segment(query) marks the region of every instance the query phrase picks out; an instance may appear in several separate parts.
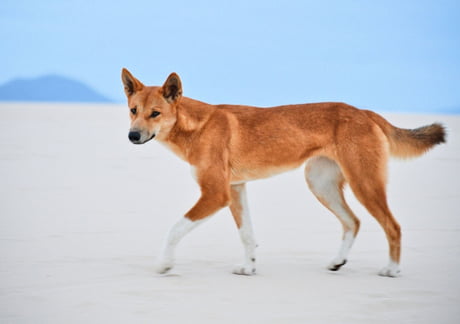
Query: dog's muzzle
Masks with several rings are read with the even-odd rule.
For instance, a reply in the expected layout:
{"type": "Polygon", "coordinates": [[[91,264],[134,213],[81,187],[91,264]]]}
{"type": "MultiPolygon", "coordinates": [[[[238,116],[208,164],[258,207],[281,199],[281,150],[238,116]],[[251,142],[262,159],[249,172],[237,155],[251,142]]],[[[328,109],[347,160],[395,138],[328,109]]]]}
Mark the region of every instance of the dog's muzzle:
{"type": "Polygon", "coordinates": [[[143,144],[149,141],[155,137],[155,134],[154,134],[149,138],[146,140],[142,140],[142,134],[138,131],[130,131],[128,135],[129,140],[134,144],[143,144]]]}

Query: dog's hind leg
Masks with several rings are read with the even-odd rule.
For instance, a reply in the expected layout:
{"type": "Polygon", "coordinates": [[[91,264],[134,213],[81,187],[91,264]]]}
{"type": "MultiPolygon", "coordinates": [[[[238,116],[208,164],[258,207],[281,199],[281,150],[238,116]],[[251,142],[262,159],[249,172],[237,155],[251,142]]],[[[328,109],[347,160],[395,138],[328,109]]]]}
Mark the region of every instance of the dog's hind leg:
{"type": "Polygon", "coordinates": [[[345,180],[340,168],[336,162],[328,158],[319,156],[309,159],[305,168],[305,177],[310,189],[321,203],[333,213],[334,213],[341,223],[343,227],[343,240],[338,254],[329,264],[328,269],[332,271],[337,271],[347,262],[347,258],[356,236],[359,230],[360,223],[358,219],[351,210],[345,201],[343,193],[343,188],[345,180]]]}
{"type": "Polygon", "coordinates": [[[253,230],[247,203],[245,183],[241,184],[231,186],[231,200],[230,209],[239,231],[240,237],[245,249],[245,258],[243,263],[235,267],[233,271],[234,274],[247,275],[251,275],[255,274],[255,263],[256,259],[255,254],[255,249],[257,245],[254,238],[253,230]]]}
{"type": "Polygon", "coordinates": [[[378,174],[378,172],[366,171],[361,169],[347,175],[348,180],[351,188],[357,198],[366,208],[370,213],[377,220],[384,230],[389,244],[390,259],[388,265],[381,270],[379,274],[383,276],[394,277],[398,276],[400,271],[399,267],[401,248],[401,230],[400,226],[392,214],[387,203],[384,180],[378,174]]]}
{"type": "Polygon", "coordinates": [[[396,277],[400,271],[399,267],[401,248],[401,230],[400,226],[392,214],[388,206],[386,194],[386,175],[388,152],[388,148],[379,137],[378,129],[373,135],[370,131],[365,139],[372,142],[373,146],[367,145],[368,149],[365,151],[361,150],[364,144],[349,145],[345,148],[339,150],[340,161],[344,175],[357,199],[364,205],[369,212],[378,222],[385,232],[388,241],[390,258],[388,266],[382,269],[379,274],[383,276],[396,277]]]}

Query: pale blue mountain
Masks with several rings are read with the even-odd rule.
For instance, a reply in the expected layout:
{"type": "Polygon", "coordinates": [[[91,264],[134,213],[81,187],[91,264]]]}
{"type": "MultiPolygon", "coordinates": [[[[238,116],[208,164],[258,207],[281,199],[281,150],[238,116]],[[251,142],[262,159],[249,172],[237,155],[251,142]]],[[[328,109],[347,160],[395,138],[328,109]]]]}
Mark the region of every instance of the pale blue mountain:
{"type": "Polygon", "coordinates": [[[25,101],[48,102],[91,102],[100,103],[113,101],[81,82],[57,75],[48,75],[32,79],[14,79],[0,86],[0,101],[25,101]]]}

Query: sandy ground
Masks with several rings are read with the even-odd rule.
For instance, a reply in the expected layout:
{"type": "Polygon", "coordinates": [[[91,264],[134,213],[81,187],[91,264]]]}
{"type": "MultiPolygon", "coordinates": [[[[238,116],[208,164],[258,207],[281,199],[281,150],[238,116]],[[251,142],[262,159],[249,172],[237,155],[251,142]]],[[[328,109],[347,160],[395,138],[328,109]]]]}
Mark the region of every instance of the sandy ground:
{"type": "Polygon", "coordinates": [[[449,128],[448,144],[438,147],[423,157],[410,161],[391,161],[389,173],[389,202],[403,229],[403,249],[402,276],[395,279],[379,277],[376,272],[387,263],[387,246],[384,235],[375,221],[347,191],[349,202],[362,221],[361,231],[346,266],[336,274],[325,269],[339,248],[341,228],[335,217],[322,207],[308,190],[301,170],[248,184],[249,201],[258,242],[258,274],[252,278],[230,274],[234,265],[242,261],[243,250],[229,212],[224,210],[186,237],[179,245],[176,268],[167,276],[157,275],[152,268],[166,232],[192,205],[200,192],[191,177],[189,167],[156,142],[136,146],[127,142],[128,110],[122,105],[92,106],[66,105],[0,104],[0,323],[353,323],[460,323],[460,215],[458,205],[460,198],[460,116],[401,115],[383,114],[395,125],[412,128],[436,121],[444,122],[449,128]]]}

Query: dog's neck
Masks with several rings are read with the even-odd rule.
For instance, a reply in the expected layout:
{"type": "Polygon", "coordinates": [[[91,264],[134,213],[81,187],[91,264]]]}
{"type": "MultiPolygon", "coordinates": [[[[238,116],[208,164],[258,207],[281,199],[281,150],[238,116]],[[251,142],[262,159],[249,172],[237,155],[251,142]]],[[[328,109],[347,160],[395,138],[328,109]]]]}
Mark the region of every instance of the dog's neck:
{"type": "Polygon", "coordinates": [[[217,108],[215,106],[185,97],[183,97],[176,107],[177,111],[176,112],[177,119],[175,124],[164,141],[162,141],[165,145],[181,158],[186,161],[189,162],[187,158],[188,155],[187,148],[189,144],[197,135],[217,108]]]}
{"type": "Polygon", "coordinates": [[[212,114],[215,112],[216,108],[215,106],[196,100],[185,97],[184,96],[177,106],[177,121],[175,126],[178,130],[188,132],[193,132],[198,130],[202,128],[212,114]]]}

